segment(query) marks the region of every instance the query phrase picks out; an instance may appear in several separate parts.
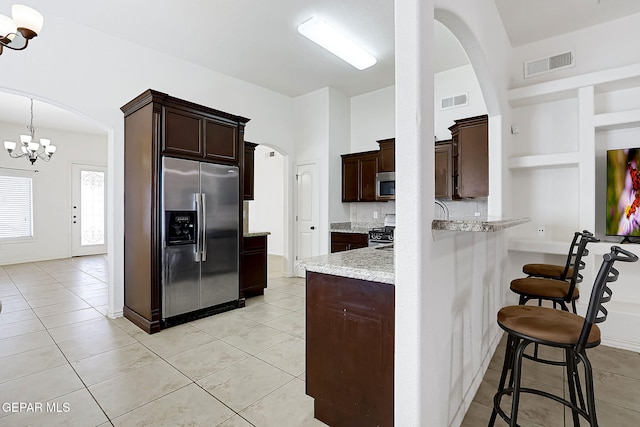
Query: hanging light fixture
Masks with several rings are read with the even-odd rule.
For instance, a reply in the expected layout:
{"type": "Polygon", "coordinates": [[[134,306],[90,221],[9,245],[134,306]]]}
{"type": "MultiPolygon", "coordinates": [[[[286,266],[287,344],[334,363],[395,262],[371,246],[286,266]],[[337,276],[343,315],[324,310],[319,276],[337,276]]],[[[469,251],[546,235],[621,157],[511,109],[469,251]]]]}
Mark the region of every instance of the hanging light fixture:
{"type": "Polygon", "coordinates": [[[12,5],[12,18],[5,15],[0,14],[0,56],[4,47],[14,50],[24,50],[28,45],[29,41],[40,33],[43,25],[43,16],[35,10],[27,6],[18,4],[12,5]]]}
{"type": "Polygon", "coordinates": [[[50,144],[50,139],[40,138],[40,142],[34,142],[35,127],[33,125],[33,99],[31,99],[31,118],[30,125],[26,128],[30,131],[28,135],[20,135],[21,148],[22,154],[15,154],[14,151],[16,149],[17,143],[12,141],[4,141],[4,146],[11,158],[17,158],[26,157],[33,165],[38,158],[48,162],[56,151],[57,147],[50,144]]]}

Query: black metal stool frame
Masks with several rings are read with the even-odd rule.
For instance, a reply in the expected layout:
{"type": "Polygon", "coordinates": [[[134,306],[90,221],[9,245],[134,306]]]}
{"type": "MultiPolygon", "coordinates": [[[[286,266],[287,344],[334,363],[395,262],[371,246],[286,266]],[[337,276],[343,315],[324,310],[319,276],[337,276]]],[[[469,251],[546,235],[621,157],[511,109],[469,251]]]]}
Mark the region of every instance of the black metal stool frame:
{"type": "MultiPolygon", "coordinates": [[[[571,408],[575,427],[579,427],[579,416],[585,418],[592,427],[598,427],[596,412],[592,368],[586,354],[586,348],[591,348],[599,345],[600,341],[588,343],[588,338],[594,324],[605,321],[608,313],[602,304],[610,301],[612,292],[607,284],[617,280],[619,273],[613,266],[615,261],[630,262],[636,262],[639,258],[632,253],[613,245],[610,253],[604,255],[602,264],[594,283],[587,311],[577,342],[570,344],[563,344],[525,335],[517,331],[511,330],[499,323],[500,327],[509,334],[503,367],[498,390],[494,397],[494,407],[488,426],[493,427],[498,414],[512,427],[517,427],[517,417],[520,397],[520,393],[529,393],[549,398],[571,408]],[[521,387],[521,376],[522,360],[526,347],[532,343],[564,349],[570,401],[542,390],[521,387]],[[512,395],[511,415],[507,415],[500,406],[500,401],[505,394],[512,395]],[[584,366],[586,393],[586,404],[580,386],[578,368],[580,362],[584,366]],[[508,387],[504,388],[508,371],[511,371],[508,387]],[[580,406],[578,406],[578,396],[580,401],[580,406]]],[[[550,309],[541,307],[542,311],[550,309]]]]}

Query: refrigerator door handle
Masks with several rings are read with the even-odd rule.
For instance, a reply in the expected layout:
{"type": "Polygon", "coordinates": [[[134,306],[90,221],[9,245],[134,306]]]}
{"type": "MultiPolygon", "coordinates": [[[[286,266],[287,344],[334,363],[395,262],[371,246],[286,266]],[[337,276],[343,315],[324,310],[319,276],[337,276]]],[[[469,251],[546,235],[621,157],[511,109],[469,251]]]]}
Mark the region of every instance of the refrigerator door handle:
{"type": "Polygon", "coordinates": [[[202,218],[201,213],[200,193],[195,193],[196,217],[196,233],[195,256],[195,262],[198,263],[201,261],[201,255],[200,248],[201,244],[200,231],[202,226],[201,225],[202,218]]]}
{"type": "Polygon", "coordinates": [[[207,260],[207,229],[206,220],[207,216],[206,207],[206,197],[205,193],[201,193],[201,199],[202,221],[202,225],[201,229],[202,233],[202,244],[201,261],[204,262],[207,260]]]}

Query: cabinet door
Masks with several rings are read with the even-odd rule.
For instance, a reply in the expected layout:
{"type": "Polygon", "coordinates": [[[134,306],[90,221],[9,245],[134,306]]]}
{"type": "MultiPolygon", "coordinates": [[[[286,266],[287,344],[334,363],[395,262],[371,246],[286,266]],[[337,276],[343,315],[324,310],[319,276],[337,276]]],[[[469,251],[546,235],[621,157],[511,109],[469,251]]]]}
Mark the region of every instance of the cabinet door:
{"type": "Polygon", "coordinates": [[[163,108],[164,127],[163,154],[172,154],[183,155],[189,157],[201,157],[203,150],[201,142],[201,125],[200,116],[186,111],[169,107],[163,108]]]}
{"type": "Polygon", "coordinates": [[[461,197],[484,197],[488,196],[488,142],[487,127],[486,124],[460,129],[458,144],[458,195],[461,197]]]}
{"type": "Polygon", "coordinates": [[[263,294],[264,290],[267,286],[267,236],[255,236],[253,237],[243,237],[243,244],[244,248],[241,257],[241,263],[240,286],[241,297],[263,294]]]}
{"type": "Polygon", "coordinates": [[[359,201],[359,163],[358,158],[352,157],[347,158],[343,157],[342,170],[342,202],[354,202],[359,201]]]}
{"type": "Polygon", "coordinates": [[[367,247],[368,245],[368,234],[352,233],[331,232],[331,253],[367,247]]]}
{"type": "Polygon", "coordinates": [[[378,170],[378,155],[374,154],[372,155],[367,155],[360,159],[359,164],[359,174],[360,184],[359,201],[376,201],[376,190],[375,186],[376,174],[378,170]]]}
{"type": "Polygon", "coordinates": [[[435,146],[435,198],[445,198],[450,199],[452,195],[452,172],[451,168],[452,156],[452,147],[450,142],[448,143],[439,144],[435,146]]]}
{"type": "Polygon", "coordinates": [[[250,142],[245,141],[244,146],[244,183],[243,200],[254,200],[254,171],[255,149],[257,145],[250,142]]]}
{"type": "Polygon", "coordinates": [[[378,172],[391,172],[395,171],[395,138],[390,139],[377,141],[380,147],[379,161],[378,168],[378,172]]]}
{"type": "Polygon", "coordinates": [[[205,132],[204,157],[208,159],[234,164],[238,164],[238,137],[237,126],[221,122],[205,119],[205,132]]]}

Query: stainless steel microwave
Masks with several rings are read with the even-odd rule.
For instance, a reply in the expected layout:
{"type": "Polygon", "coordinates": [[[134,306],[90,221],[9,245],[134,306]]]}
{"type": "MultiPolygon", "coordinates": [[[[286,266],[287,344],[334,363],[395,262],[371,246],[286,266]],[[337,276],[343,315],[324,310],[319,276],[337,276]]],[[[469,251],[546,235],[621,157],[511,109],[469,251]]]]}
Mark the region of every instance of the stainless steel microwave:
{"type": "Polygon", "coordinates": [[[376,200],[395,200],[395,172],[380,172],[376,174],[376,200]]]}

